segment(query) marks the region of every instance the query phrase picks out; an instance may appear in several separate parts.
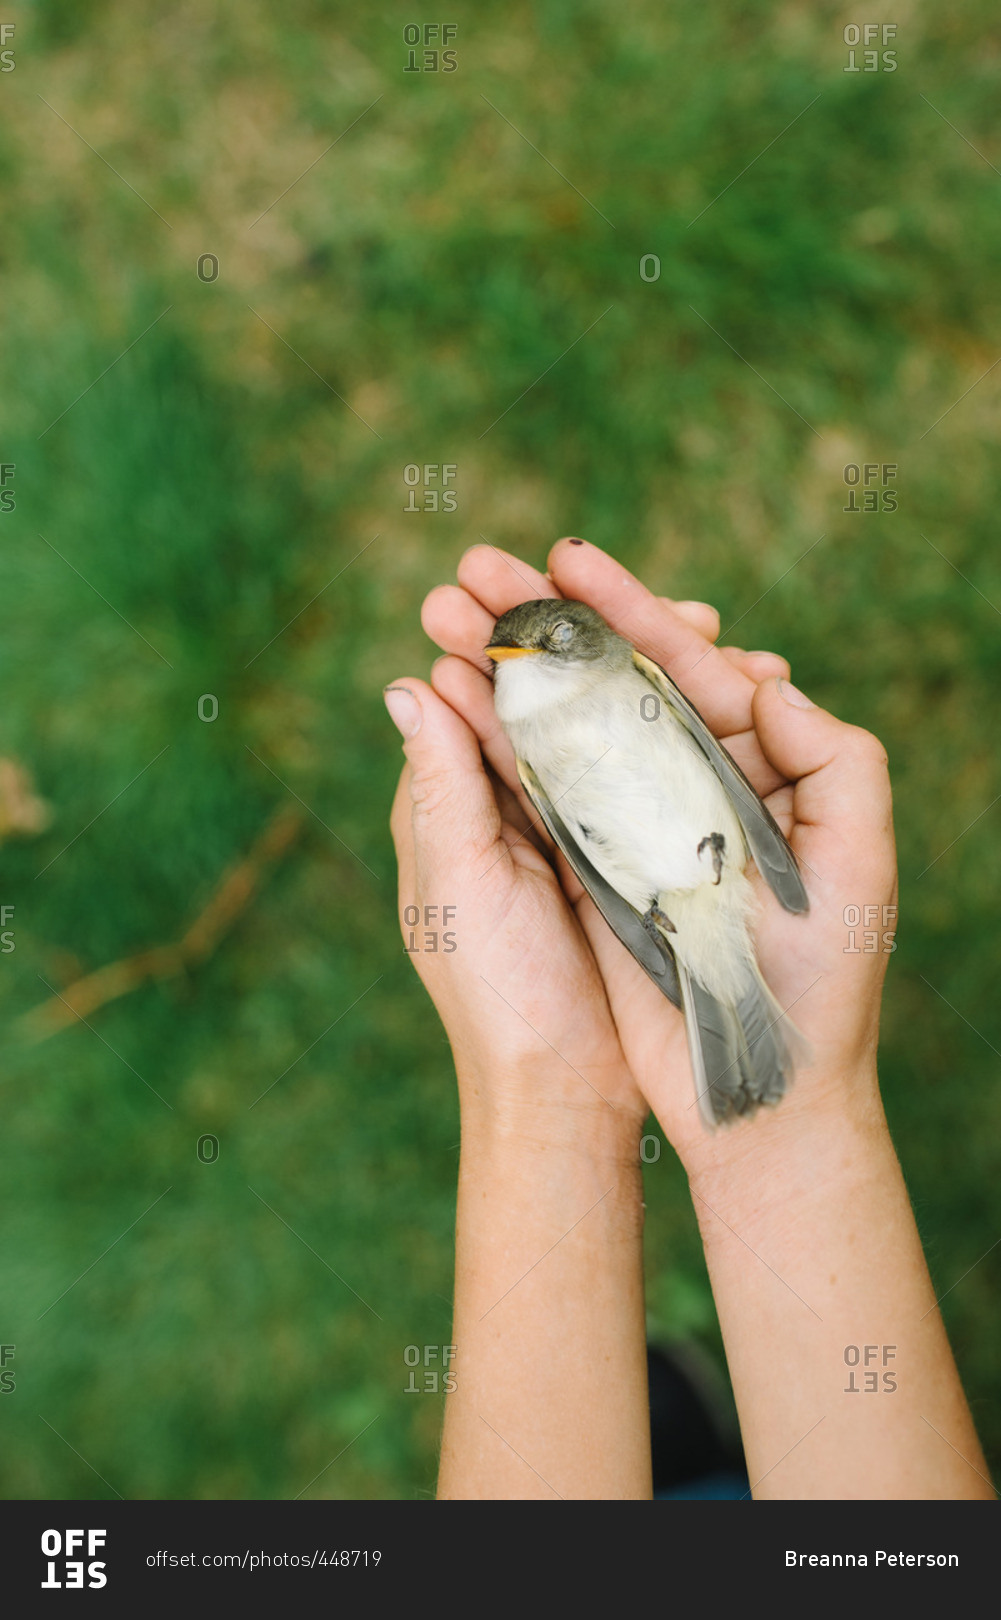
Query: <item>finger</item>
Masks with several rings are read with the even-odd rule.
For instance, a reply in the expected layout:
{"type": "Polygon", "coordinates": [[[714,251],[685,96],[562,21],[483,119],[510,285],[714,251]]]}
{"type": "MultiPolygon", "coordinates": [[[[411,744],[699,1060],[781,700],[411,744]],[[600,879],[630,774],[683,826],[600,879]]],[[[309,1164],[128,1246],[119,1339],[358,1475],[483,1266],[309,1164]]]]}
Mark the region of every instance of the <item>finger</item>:
{"type": "MultiPolygon", "coordinates": [[[[552,585],[547,576],[541,576],[527,564],[488,544],[471,548],[460,561],[460,574],[466,588],[447,585],[437,587],[428,594],[421,613],[424,631],[445,650],[464,657],[486,672],[490,666],[482,650],[492,630],[495,617],[517,603],[510,598],[518,595],[518,580],[523,588],[521,600],[541,593],[545,584],[552,585]]],[[[719,635],[719,612],[708,603],[687,600],[674,603],[667,597],[658,599],[709,641],[719,635]]],[[[554,586],[544,594],[558,595],[554,586]]]]}
{"type": "Polygon", "coordinates": [[[720,632],[720,616],[718,610],[710,604],[701,601],[687,600],[674,601],[666,596],[659,599],[668,606],[709,641],[714,642],[718,639],[720,632]]]}
{"type": "Polygon", "coordinates": [[[457,571],[458,583],[475,595],[496,618],[508,609],[533,598],[554,598],[561,595],[552,579],[519,558],[487,542],[470,548],[460,560],[457,571]]]}
{"type": "Polygon", "coordinates": [[[447,656],[436,661],[431,672],[432,685],[436,693],[456,711],[475,734],[484,755],[497,774],[512,791],[520,791],[513,749],[498,719],[494,705],[492,680],[475,669],[463,657],[447,656]]]}
{"type": "Polygon", "coordinates": [[[765,681],[754,690],[754,721],[763,749],[775,768],[794,783],[794,812],[797,825],[833,829],[857,846],[860,854],[882,842],[892,855],[892,805],[886,753],[880,742],[866,730],[843,722],[815,705],[787,681],[779,679],[765,681]]]}
{"type": "Polygon", "coordinates": [[[584,541],[568,539],[559,541],[549,556],[551,573],[564,596],[584,600],[597,608],[612,627],[666,670],[699,710],[717,737],[749,730],[753,683],[729,663],[707,638],[653,594],[623,566],[598,548],[584,541]]]}
{"type": "Polygon", "coordinates": [[[727,660],[756,684],[767,679],[777,677],[789,678],[790,667],[787,661],[779,655],[768,651],[756,651],[750,652],[734,647],[724,647],[719,650],[727,660]]]}
{"type": "Polygon", "coordinates": [[[422,607],[421,618],[425,633],[445,652],[460,656],[486,675],[493,668],[484,651],[493,631],[495,618],[474,596],[459,586],[444,585],[434,588],[426,597],[422,607]]]}
{"type": "Polygon", "coordinates": [[[493,697],[492,681],[478,672],[463,658],[450,656],[438,659],[432,669],[432,684],[435,690],[463,719],[475,733],[485,759],[508,798],[500,802],[502,810],[520,834],[531,833],[538,845],[551,853],[553,845],[540,816],[521,786],[513,749],[497,718],[493,697]]]}
{"type": "Polygon", "coordinates": [[[393,832],[399,854],[406,854],[412,840],[414,878],[419,892],[430,893],[440,880],[472,868],[482,872],[484,860],[506,852],[501,837],[501,817],[484,768],[476,735],[462,717],[424,682],[409,677],[386,688],[384,695],[388,711],[404,737],[404,748],[410,768],[407,778],[411,815],[408,835],[399,793],[393,832]]]}
{"type": "MultiPolygon", "coordinates": [[[[458,575],[460,583],[497,617],[509,608],[534,596],[555,597],[561,595],[549,571],[542,574],[514,555],[487,542],[470,548],[460,560],[458,575]],[[524,589],[519,596],[519,580],[524,589]]],[[[675,602],[663,596],[661,601],[676,612],[710,641],[716,640],[720,631],[720,617],[717,609],[705,602],[690,600],[675,602]]]]}

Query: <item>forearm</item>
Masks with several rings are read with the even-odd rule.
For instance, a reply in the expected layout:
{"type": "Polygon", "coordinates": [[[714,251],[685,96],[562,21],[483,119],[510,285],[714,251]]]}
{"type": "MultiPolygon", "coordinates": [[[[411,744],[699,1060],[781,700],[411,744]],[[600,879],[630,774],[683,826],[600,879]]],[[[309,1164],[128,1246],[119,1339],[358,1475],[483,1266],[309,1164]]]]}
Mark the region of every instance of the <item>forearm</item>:
{"type": "Polygon", "coordinates": [[[439,1485],[442,1498],[641,1498],[651,1496],[649,1432],[641,1246],[643,1204],[636,1128],[557,1109],[533,1111],[543,1117],[489,1118],[473,1103],[465,1107],[458,1195],[454,1324],[455,1390],[447,1396],[439,1485]]]}
{"type": "Polygon", "coordinates": [[[877,1100],[869,1108],[817,1110],[790,1125],[780,1110],[753,1127],[759,1140],[737,1163],[702,1166],[691,1182],[736,1397],[753,1493],[758,1498],[974,1498],[994,1496],[938,1310],[899,1165],[877,1100]]]}

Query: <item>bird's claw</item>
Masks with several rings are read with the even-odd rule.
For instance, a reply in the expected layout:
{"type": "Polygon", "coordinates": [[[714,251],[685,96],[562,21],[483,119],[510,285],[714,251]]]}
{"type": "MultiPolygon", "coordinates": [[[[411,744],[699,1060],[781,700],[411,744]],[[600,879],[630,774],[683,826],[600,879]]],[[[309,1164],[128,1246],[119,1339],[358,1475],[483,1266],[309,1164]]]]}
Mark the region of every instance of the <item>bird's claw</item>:
{"type": "Polygon", "coordinates": [[[721,880],[723,859],[726,845],[724,836],[718,833],[714,833],[702,839],[698,846],[697,854],[700,858],[704,849],[709,846],[712,852],[712,856],[714,872],[714,886],[718,886],[721,880]]]}

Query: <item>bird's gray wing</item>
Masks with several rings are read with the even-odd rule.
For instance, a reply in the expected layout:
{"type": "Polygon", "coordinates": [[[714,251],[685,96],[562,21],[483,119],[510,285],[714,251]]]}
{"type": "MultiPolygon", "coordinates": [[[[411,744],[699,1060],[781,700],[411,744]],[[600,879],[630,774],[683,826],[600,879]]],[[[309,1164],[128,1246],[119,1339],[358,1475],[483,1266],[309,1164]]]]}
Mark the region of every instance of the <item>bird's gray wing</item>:
{"type": "Polygon", "coordinates": [[[806,913],[809,909],[809,902],[795,856],[781,830],[755,790],[735,762],[714,736],[697,710],[660,666],[634,649],[633,659],[635,666],[650,683],[694,740],[726,789],[740,821],[751,853],[761,874],[783,907],[791,913],[806,913]]]}
{"type": "Polygon", "coordinates": [[[556,809],[529,763],[519,757],[516,761],[521,784],[552,837],[609,926],[674,1006],[681,1007],[681,993],[674,955],[666,941],[655,937],[645,928],[639,915],[596,869],[556,809]]]}

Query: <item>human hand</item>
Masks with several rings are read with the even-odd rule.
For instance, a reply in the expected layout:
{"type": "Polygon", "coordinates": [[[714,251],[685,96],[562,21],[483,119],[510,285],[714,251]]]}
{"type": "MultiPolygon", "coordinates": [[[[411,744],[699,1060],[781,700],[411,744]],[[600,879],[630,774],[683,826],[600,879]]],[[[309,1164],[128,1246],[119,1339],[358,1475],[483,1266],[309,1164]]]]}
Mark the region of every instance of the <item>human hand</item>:
{"type": "MultiPolygon", "coordinates": [[[[459,562],[459,587],[437,587],[424,602],[423,626],[448,654],[432,670],[433,691],[472,729],[503,792],[508,826],[522,836],[514,848],[547,847],[567,899],[561,931],[532,937],[533,961],[560,972],[558,1024],[566,1024],[582,1062],[595,1009],[595,963],[603,986],[601,1029],[607,1037],[606,1006],[614,1018],[623,1060],[690,1171],[721,1164],[821,1119],[829,1108],[881,1120],[874,1063],[886,950],[852,952],[845,908],[875,906],[880,919],[894,915],[897,885],[885,751],[873,736],[807,704],[787,682],[788,665],[775,655],[716,648],[718,616],[703,604],[674,604],[656,597],[604,552],[583,542],[563,539],[550,553],[548,577],[490,546],[476,546],[459,562]],[[792,916],[782,910],[755,873],[760,910],[754,936],[765,979],[813,1048],[811,1060],[780,1107],[711,1134],[704,1130],[695,1101],[681,1016],[663,997],[612,934],[564,861],[552,851],[517,783],[513,755],[494,712],[485,646],[498,615],[535,595],[571,597],[594,605],[616,630],[664,667],[690,699],[757,788],[798,854],[812,905],[808,916],[792,916]],[[580,934],[564,959],[571,907],[592,956],[582,958],[580,934]],[[566,1018],[576,990],[578,1017],[566,1018]]],[[[522,920],[547,931],[559,910],[551,906],[522,920]]],[[[546,983],[532,975],[539,1018],[548,1004],[546,983]]]]}
{"type": "Polygon", "coordinates": [[[461,713],[423,681],[409,677],[386,688],[387,707],[404,736],[406,759],[390,821],[398,857],[400,919],[405,938],[414,940],[413,961],[439,1012],[452,1045],[465,1118],[530,1135],[537,1143],[560,1140],[616,1146],[633,1159],[647,1106],[627,1067],[593,951],[549,861],[526,830],[529,823],[514,791],[485,767],[476,735],[461,713]]]}

